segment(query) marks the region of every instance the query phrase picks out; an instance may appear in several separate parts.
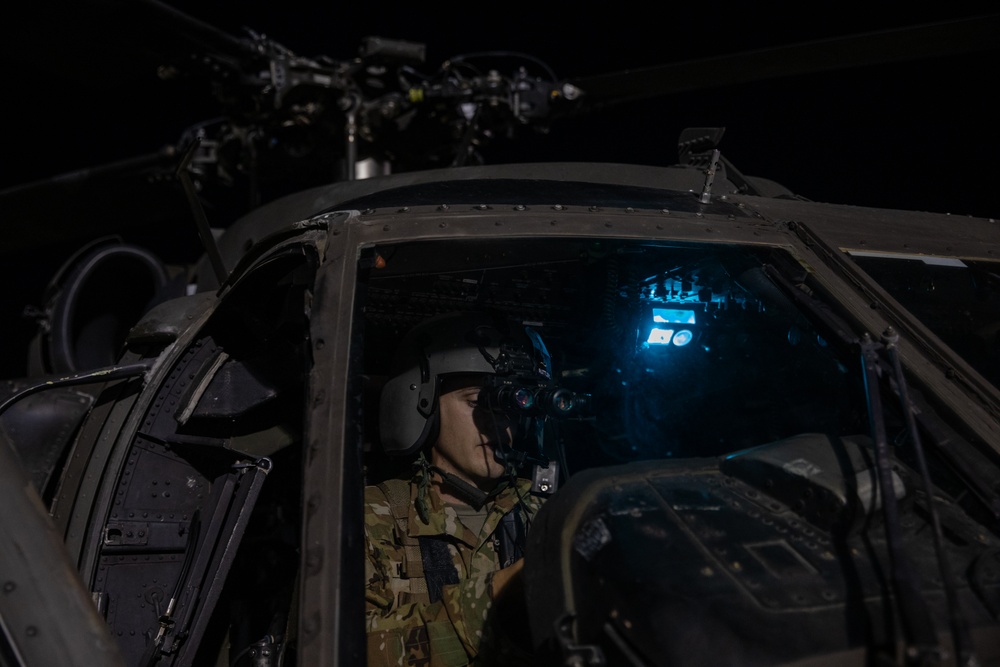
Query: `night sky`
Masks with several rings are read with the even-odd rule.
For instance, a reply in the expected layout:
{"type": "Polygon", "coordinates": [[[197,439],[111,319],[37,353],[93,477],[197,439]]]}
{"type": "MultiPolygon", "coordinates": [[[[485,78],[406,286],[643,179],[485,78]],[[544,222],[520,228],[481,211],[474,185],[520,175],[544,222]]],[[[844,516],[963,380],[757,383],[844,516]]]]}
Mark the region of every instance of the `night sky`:
{"type": "MultiPolygon", "coordinates": [[[[729,86],[634,103],[598,115],[557,124],[548,137],[524,136],[514,144],[495,147],[493,157],[506,161],[562,159],[669,164],[675,160],[677,133],[686,126],[727,126],[722,152],[745,173],[769,177],[814,200],[989,216],[998,212],[986,195],[996,174],[994,154],[1000,138],[991,97],[1000,56],[996,51],[729,86]]],[[[194,17],[239,36],[243,26],[265,33],[301,55],[351,58],[366,34],[425,42],[428,71],[455,54],[501,49],[526,52],[546,62],[561,79],[577,77],[968,16],[960,7],[933,11],[838,13],[814,9],[752,14],[709,9],[703,3],[670,11],[668,18],[632,2],[613,3],[618,12],[568,8],[534,13],[523,4],[407,3],[401,7],[371,2],[351,4],[290,0],[281,3],[187,2],[172,3],[194,17]]],[[[180,130],[215,113],[211,99],[192,99],[186,90],[158,80],[152,70],[118,44],[126,33],[142,44],[141,31],[155,31],[155,26],[130,27],[125,18],[78,30],[75,12],[59,12],[60,3],[39,3],[33,17],[5,23],[9,82],[4,111],[8,141],[0,175],[2,188],[147,152],[177,141],[180,130]]]]}
{"type": "MultiPolygon", "coordinates": [[[[745,174],[770,178],[815,201],[992,217],[1000,215],[994,197],[1000,139],[993,99],[1000,50],[982,52],[717,87],[628,104],[555,124],[546,136],[525,132],[513,141],[494,144],[485,155],[494,162],[578,160],[666,165],[675,162],[677,134],[688,126],[726,126],[721,152],[745,174]]],[[[701,58],[975,15],[954,2],[945,9],[853,13],[821,9],[816,2],[791,11],[727,11],[721,3],[692,3],[686,7],[619,2],[588,10],[583,3],[342,3],[289,0],[279,3],[183,1],[171,5],[237,36],[245,26],[266,34],[302,56],[353,57],[363,36],[376,35],[426,43],[428,73],[455,54],[497,50],[523,51],[543,61],[562,79],[701,58]]],[[[0,49],[7,78],[1,116],[5,135],[0,171],[0,189],[146,153],[177,142],[182,129],[218,113],[211,100],[158,79],[142,46],[164,37],[158,26],[138,25],[126,14],[99,21],[81,20],[81,11],[105,1],[33,3],[19,20],[8,18],[1,30],[0,49]]],[[[26,304],[40,305],[43,284],[79,243],[9,253],[0,234],[0,264],[10,292],[3,310],[6,348],[18,347],[24,325],[15,321],[26,304]]]]}

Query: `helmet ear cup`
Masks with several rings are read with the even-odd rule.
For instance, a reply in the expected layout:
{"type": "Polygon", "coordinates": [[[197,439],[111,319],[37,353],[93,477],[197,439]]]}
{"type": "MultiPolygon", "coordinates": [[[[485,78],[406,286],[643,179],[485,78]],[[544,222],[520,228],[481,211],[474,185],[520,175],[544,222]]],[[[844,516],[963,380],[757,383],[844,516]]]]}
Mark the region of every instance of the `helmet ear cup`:
{"type": "Polygon", "coordinates": [[[424,387],[432,390],[430,400],[421,389],[419,366],[415,367],[388,381],[381,391],[379,411],[379,431],[381,443],[386,453],[396,456],[406,456],[416,453],[426,442],[435,440],[438,432],[437,379],[433,378],[430,382],[434,387],[424,387]],[[426,406],[421,406],[421,394],[431,403],[426,406]]]}

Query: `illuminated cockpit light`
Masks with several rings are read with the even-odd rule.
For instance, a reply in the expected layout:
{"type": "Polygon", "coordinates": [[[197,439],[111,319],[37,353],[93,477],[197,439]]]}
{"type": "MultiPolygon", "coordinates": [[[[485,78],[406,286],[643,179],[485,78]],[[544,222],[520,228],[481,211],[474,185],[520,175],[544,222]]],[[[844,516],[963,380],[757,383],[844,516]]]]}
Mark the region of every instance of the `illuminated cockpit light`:
{"type": "Polygon", "coordinates": [[[681,309],[675,309],[653,308],[653,319],[654,323],[696,324],[695,310],[681,309]]]}
{"type": "Polygon", "coordinates": [[[694,337],[692,331],[685,329],[676,332],[673,337],[672,342],[675,346],[681,347],[690,343],[694,337]]]}
{"type": "Polygon", "coordinates": [[[673,329],[662,329],[654,327],[651,331],[647,340],[647,345],[665,345],[669,344],[674,334],[673,329]]]}

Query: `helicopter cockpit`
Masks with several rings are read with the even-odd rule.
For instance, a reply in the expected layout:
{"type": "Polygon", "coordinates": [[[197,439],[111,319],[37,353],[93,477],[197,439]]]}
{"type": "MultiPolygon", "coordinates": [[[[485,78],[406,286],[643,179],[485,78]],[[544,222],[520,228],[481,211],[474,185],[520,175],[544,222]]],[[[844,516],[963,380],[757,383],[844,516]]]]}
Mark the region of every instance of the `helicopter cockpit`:
{"type": "MultiPolygon", "coordinates": [[[[885,502],[904,527],[905,537],[887,539],[878,549],[907,544],[920,579],[933,578],[938,557],[915,536],[929,526],[921,474],[923,453],[911,444],[921,431],[933,445],[929,458],[941,504],[951,562],[970,568],[984,556],[969,544],[970,516],[991,523],[990,511],[964,493],[954,470],[970,472],[969,460],[944,454],[941,443],[962,436],[931,416],[932,409],[915,388],[908,395],[924,414],[916,430],[894,398],[905,382],[883,355],[894,343],[857,338],[832,299],[787,249],[746,245],[582,238],[494,240],[462,239],[380,244],[367,248],[359,275],[366,378],[384,376],[387,354],[406,330],[433,314],[466,310],[487,310],[538,330],[552,356],[556,385],[586,399],[584,408],[547,420],[540,447],[529,456],[549,462],[542,479],[549,494],[558,486],[528,552],[529,611],[539,656],[603,655],[610,665],[693,659],[661,630],[675,626],[713,646],[709,660],[746,660],[745,632],[757,633],[754,660],[792,660],[805,647],[792,644],[774,615],[755,612],[756,604],[777,612],[821,606],[802,627],[815,653],[843,650],[840,633],[870,632],[886,643],[894,630],[843,612],[855,599],[877,597],[877,575],[870,562],[855,561],[857,581],[838,584],[828,565],[843,558],[845,546],[881,522],[885,502]],[[714,588],[717,602],[698,602],[698,587],[725,566],[742,593],[714,588]],[[895,462],[888,465],[879,451],[895,444],[895,462]],[[680,547],[675,536],[686,533],[693,547],[680,547]]],[[[384,471],[371,443],[366,472],[377,479],[384,471]]],[[[994,596],[983,579],[971,585],[979,596],[994,596]]],[[[937,597],[924,591],[937,615],[937,597]]],[[[906,623],[919,613],[903,612],[906,623]]]]}

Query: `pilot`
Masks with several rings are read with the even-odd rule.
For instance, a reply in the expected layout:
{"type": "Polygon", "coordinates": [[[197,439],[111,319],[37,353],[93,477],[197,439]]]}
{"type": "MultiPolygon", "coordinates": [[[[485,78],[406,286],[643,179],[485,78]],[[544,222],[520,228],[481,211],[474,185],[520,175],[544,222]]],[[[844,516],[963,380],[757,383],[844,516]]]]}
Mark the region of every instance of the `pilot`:
{"type": "Polygon", "coordinates": [[[416,456],[411,478],[389,480],[365,488],[366,596],[368,665],[428,664],[432,665],[515,664],[519,651],[495,622],[501,607],[516,608],[505,600],[524,597],[521,576],[526,531],[543,500],[530,492],[531,481],[517,476],[512,441],[516,422],[502,411],[489,409],[480,401],[481,389],[499,374],[530,375],[545,383],[549,375],[547,351],[535,332],[503,333],[488,317],[474,314],[454,314],[427,320],[405,336],[395,360],[393,377],[384,386],[380,399],[379,430],[383,447],[389,455],[416,456]]]}

